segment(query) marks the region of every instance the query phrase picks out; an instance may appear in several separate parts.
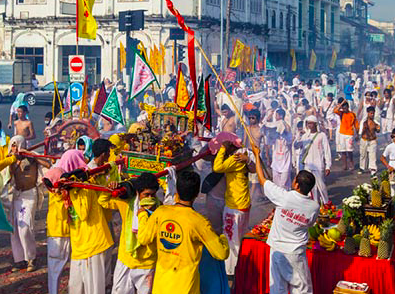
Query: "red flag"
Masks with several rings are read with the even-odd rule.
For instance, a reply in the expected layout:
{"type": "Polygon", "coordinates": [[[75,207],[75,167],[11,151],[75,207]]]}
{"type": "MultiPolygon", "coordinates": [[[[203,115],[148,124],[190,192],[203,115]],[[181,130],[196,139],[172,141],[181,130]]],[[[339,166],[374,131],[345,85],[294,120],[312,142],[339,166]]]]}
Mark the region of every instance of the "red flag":
{"type": "Polygon", "coordinates": [[[105,86],[103,81],[101,84],[101,86],[98,95],[97,95],[94,107],[94,113],[98,114],[100,115],[103,108],[107,100],[107,96],[105,86]]]}
{"type": "Polygon", "coordinates": [[[212,131],[212,120],[211,105],[210,86],[210,79],[211,75],[209,75],[205,80],[205,94],[206,100],[205,98],[206,104],[206,114],[204,124],[207,130],[212,131]]]}
{"type": "MultiPolygon", "coordinates": [[[[184,31],[188,33],[188,61],[189,65],[190,77],[192,83],[194,96],[197,103],[198,95],[198,89],[196,79],[195,55],[195,44],[194,46],[195,40],[194,31],[190,27],[186,25],[183,16],[179,12],[174,6],[171,0],[166,0],[167,6],[169,10],[177,19],[179,25],[184,31]]],[[[197,134],[197,123],[196,125],[197,117],[197,107],[195,107],[194,119],[195,135],[197,134]]]]}

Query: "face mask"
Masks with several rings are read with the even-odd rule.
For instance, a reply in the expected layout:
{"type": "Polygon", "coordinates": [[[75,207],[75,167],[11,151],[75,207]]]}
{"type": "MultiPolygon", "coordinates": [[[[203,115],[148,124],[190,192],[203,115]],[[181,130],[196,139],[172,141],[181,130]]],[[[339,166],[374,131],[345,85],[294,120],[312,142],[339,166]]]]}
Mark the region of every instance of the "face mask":
{"type": "Polygon", "coordinates": [[[47,127],[50,123],[50,120],[45,120],[45,124],[47,127]]]}

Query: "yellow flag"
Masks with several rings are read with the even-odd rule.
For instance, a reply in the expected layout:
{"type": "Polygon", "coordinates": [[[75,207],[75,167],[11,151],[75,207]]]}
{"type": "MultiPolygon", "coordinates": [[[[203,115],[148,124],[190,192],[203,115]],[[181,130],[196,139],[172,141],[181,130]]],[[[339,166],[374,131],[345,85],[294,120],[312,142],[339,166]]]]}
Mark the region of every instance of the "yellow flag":
{"type": "Polygon", "coordinates": [[[337,58],[337,53],[335,49],[333,49],[332,52],[332,56],[331,61],[329,67],[333,69],[333,67],[334,69],[336,64],[337,58]]]}
{"type": "Polygon", "coordinates": [[[160,74],[161,72],[161,60],[160,62],[161,58],[160,53],[155,43],[154,46],[154,60],[155,66],[154,73],[156,74],[160,74]]]}
{"type": "Polygon", "coordinates": [[[245,47],[244,58],[244,65],[243,65],[245,73],[246,72],[251,72],[251,67],[250,69],[251,61],[251,47],[247,46],[245,47]]]}
{"type": "Polygon", "coordinates": [[[126,51],[124,46],[122,42],[120,42],[120,71],[121,71],[125,68],[126,64],[126,51]]]}
{"type": "Polygon", "coordinates": [[[164,45],[161,42],[160,47],[161,64],[161,74],[163,75],[167,74],[166,73],[165,59],[166,51],[164,45]]]}
{"type": "Polygon", "coordinates": [[[143,42],[140,41],[140,42],[137,48],[138,48],[139,52],[140,50],[140,55],[142,55],[144,59],[148,62],[148,56],[145,48],[143,42]]]}
{"type": "Polygon", "coordinates": [[[294,71],[298,70],[297,69],[297,64],[295,50],[293,49],[291,49],[290,54],[292,58],[292,66],[291,70],[294,71]]]}
{"type": "Polygon", "coordinates": [[[86,77],[84,81],[84,86],[83,95],[80,102],[80,119],[87,118],[89,117],[89,110],[87,93],[88,87],[88,77],[86,77]]]}
{"type": "Polygon", "coordinates": [[[186,107],[189,101],[189,96],[186,83],[182,72],[180,68],[179,67],[178,79],[177,83],[176,102],[179,107],[184,108],[186,107]]]}
{"type": "Polygon", "coordinates": [[[93,7],[96,0],[77,0],[77,36],[80,38],[91,39],[95,40],[96,36],[97,24],[95,19],[92,14],[93,7]]]}
{"type": "Polygon", "coordinates": [[[150,66],[154,73],[156,73],[157,69],[156,71],[156,64],[155,60],[154,51],[151,47],[150,49],[149,62],[148,62],[150,66]]]}
{"type": "Polygon", "coordinates": [[[311,55],[309,67],[309,70],[313,71],[315,68],[316,63],[317,59],[316,55],[313,49],[311,51],[311,55]]]}
{"type": "Polygon", "coordinates": [[[243,52],[245,47],[244,43],[237,39],[233,50],[231,60],[229,66],[231,68],[236,68],[241,65],[243,56],[243,52]]]}

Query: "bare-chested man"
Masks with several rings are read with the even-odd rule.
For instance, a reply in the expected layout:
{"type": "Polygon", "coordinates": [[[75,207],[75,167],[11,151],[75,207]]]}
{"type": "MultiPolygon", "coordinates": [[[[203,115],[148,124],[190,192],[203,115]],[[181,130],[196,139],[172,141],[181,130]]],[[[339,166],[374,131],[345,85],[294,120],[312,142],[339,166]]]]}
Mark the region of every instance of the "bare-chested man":
{"type": "Polygon", "coordinates": [[[233,112],[227,104],[223,104],[221,108],[221,113],[223,117],[222,116],[221,125],[221,131],[226,132],[236,133],[236,121],[234,112],[233,112]]]}
{"type": "MultiPolygon", "coordinates": [[[[255,146],[259,146],[261,145],[262,137],[261,129],[259,125],[260,121],[261,115],[258,109],[252,109],[248,114],[249,125],[247,126],[248,130],[251,135],[253,142],[255,146]]],[[[262,193],[257,175],[256,173],[249,173],[249,178],[251,185],[251,197],[254,197],[255,193],[262,193]]],[[[246,131],[244,135],[243,143],[247,148],[251,150],[252,148],[248,137],[247,136],[246,131]]]]}
{"type": "Polygon", "coordinates": [[[22,105],[17,108],[17,112],[18,120],[14,122],[15,131],[15,135],[19,135],[24,137],[26,141],[27,145],[29,145],[29,140],[32,140],[36,138],[35,130],[34,129],[33,122],[27,119],[26,115],[27,115],[28,111],[27,107],[24,105],[22,105]]]}
{"type": "MultiPolygon", "coordinates": [[[[37,184],[39,164],[49,168],[51,164],[42,159],[37,159],[27,157],[23,158],[18,158],[17,161],[10,166],[10,173],[15,182],[15,186],[12,204],[12,223],[14,228],[14,232],[11,236],[11,245],[15,264],[11,271],[16,272],[25,266],[25,260],[27,263],[27,271],[30,272],[36,269],[34,262],[36,255],[36,247],[34,231],[34,223],[35,213],[38,202],[37,184]]],[[[26,139],[22,136],[18,135],[11,138],[9,145],[9,153],[17,154],[22,149],[26,148],[26,139]]]]}

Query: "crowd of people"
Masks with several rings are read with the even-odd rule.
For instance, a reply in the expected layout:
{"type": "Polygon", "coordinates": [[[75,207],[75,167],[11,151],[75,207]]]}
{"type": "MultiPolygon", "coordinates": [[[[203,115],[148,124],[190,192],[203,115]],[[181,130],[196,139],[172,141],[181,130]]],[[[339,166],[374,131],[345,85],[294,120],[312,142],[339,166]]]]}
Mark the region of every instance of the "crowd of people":
{"type": "MultiPolygon", "coordinates": [[[[14,136],[10,139],[0,126],[0,168],[3,182],[10,185],[3,192],[11,195],[10,220],[14,230],[11,236],[11,244],[14,260],[13,273],[27,267],[28,272],[36,270],[35,212],[41,208],[44,196],[39,186],[43,182],[48,192],[47,236],[48,286],[49,293],[59,293],[59,280],[66,265],[70,259],[69,293],[103,294],[106,290],[115,293],[230,293],[227,276],[234,276],[242,239],[249,226],[251,206],[261,201],[270,201],[275,205],[274,219],[267,243],[271,246],[270,265],[270,293],[312,293],[311,279],[306,258],[307,228],[313,225],[318,215],[320,205],[331,202],[324,179],[330,174],[333,160],[342,161],[344,170],[377,175],[377,152],[383,165],[392,173],[395,168],[395,107],[394,76],[389,68],[381,71],[368,69],[362,75],[341,73],[336,76],[324,73],[315,80],[305,80],[297,73],[289,84],[282,74],[278,78],[250,77],[240,82],[225,82],[229,95],[213,80],[211,84],[212,90],[213,128],[211,132],[201,130],[202,135],[215,139],[207,143],[196,139],[191,139],[191,147],[198,153],[210,148],[211,154],[193,165],[194,171],[187,170],[177,173],[174,190],[168,185],[169,201],[163,201],[158,192],[163,189],[155,175],[143,172],[139,177],[127,180],[127,193],[117,198],[108,193],[80,188],[63,189],[54,183],[61,182],[80,169],[91,170],[108,163],[112,165],[107,172],[91,176],[86,182],[117,189],[124,184],[120,170],[114,163],[128,146],[121,135],[128,132],[125,126],[93,115],[92,120],[100,131],[100,139],[93,140],[87,136],[80,137],[73,144],[64,144],[61,157],[56,163],[34,156],[33,152],[27,150],[37,135],[22,95],[18,95],[11,108],[7,127],[14,130],[14,136]],[[205,194],[205,218],[193,208],[194,200],[201,194],[205,194]],[[114,212],[119,212],[122,222],[120,237],[114,234],[112,220],[114,212]],[[384,149],[377,148],[379,135],[389,145],[384,149]],[[359,141],[359,163],[356,168],[354,156],[359,141]],[[117,247],[117,265],[112,268],[112,256],[117,247]],[[289,212],[298,217],[290,220],[289,212]]],[[[123,113],[127,121],[136,121],[144,126],[150,117],[139,102],[155,106],[174,100],[176,84],[173,76],[163,93],[157,94],[149,90],[136,100],[128,101],[125,89],[121,86],[117,89],[123,113]]],[[[50,112],[45,117],[46,128],[44,132],[46,136],[55,133],[63,122],[61,117],[53,118],[50,112]]],[[[88,104],[92,107],[96,88],[88,89],[88,104]]],[[[116,86],[106,79],[105,83],[108,94],[116,86]]],[[[78,119],[80,108],[75,105],[71,118],[78,119]]]]}

